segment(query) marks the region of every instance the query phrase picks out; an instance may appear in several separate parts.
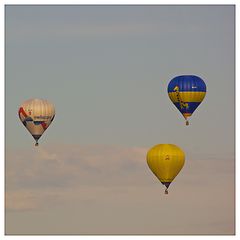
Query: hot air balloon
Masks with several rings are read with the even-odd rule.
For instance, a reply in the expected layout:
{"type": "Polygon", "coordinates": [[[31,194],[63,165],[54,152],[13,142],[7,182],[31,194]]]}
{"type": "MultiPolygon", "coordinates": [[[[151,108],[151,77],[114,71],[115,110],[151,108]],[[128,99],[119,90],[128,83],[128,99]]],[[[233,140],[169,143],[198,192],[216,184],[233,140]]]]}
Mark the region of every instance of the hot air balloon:
{"type": "Polygon", "coordinates": [[[206,94],[206,86],[204,82],[200,77],[192,75],[181,75],[183,76],[178,76],[174,78],[169,82],[168,87],[168,93],[169,97],[174,104],[181,113],[185,119],[186,121],[186,125],[189,125],[188,119],[186,118],[190,117],[203,100],[206,94]]]}
{"type": "Polygon", "coordinates": [[[55,116],[55,110],[53,104],[46,100],[40,99],[30,99],[26,101],[20,106],[20,107],[18,111],[19,117],[21,121],[36,141],[35,146],[38,146],[38,141],[44,132],[49,126],[53,120],[55,116]]]}
{"type": "Polygon", "coordinates": [[[165,190],[165,194],[168,194],[168,190],[169,186],[178,174],[183,167],[184,165],[185,159],[185,155],[183,151],[177,146],[173,144],[158,144],[150,149],[147,153],[147,158],[146,156],[148,166],[155,175],[166,188],[165,190]]]}

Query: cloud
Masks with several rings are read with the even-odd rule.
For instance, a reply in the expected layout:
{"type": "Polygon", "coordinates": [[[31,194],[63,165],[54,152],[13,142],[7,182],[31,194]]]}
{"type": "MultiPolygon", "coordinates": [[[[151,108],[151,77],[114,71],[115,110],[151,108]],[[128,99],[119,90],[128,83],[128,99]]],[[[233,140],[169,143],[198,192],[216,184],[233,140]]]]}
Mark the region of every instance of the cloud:
{"type": "Polygon", "coordinates": [[[6,166],[6,187],[8,194],[7,203],[7,208],[12,208],[20,210],[21,208],[26,209],[28,201],[31,208],[39,206],[39,204],[34,202],[33,193],[41,192],[41,196],[49,197],[49,192],[65,192],[70,189],[72,195],[71,189],[85,189],[90,188],[94,189],[98,188],[103,189],[107,189],[111,186],[116,185],[121,186],[135,184],[136,182],[145,171],[147,166],[145,160],[146,149],[144,148],[97,145],[88,146],[76,145],[64,145],[62,146],[54,146],[45,148],[41,146],[37,148],[29,150],[7,153],[6,166]],[[25,204],[17,204],[16,208],[13,203],[16,201],[20,202],[25,199],[25,204]],[[27,190],[32,194],[26,195],[27,190]]]}
{"type": "MultiPolygon", "coordinates": [[[[202,159],[197,157],[186,160],[184,167],[170,187],[168,196],[164,196],[164,188],[148,168],[146,161],[147,147],[133,147],[98,145],[59,145],[44,147],[40,145],[39,147],[25,150],[13,151],[7,150],[6,155],[6,200],[7,216],[10,212],[20,216],[24,215],[31,222],[31,216],[26,213],[36,214],[41,212],[42,216],[54,218],[54,223],[49,223],[40,233],[48,234],[61,233],[82,234],[225,234],[232,234],[234,230],[234,159],[202,159]],[[65,223],[65,218],[73,219],[70,225],[65,223]],[[53,224],[57,226],[59,232],[53,232],[53,224]]],[[[30,229],[26,219],[23,223],[13,220],[8,220],[9,229],[21,229],[16,233],[38,233],[30,229]]],[[[40,226],[44,223],[35,219],[35,224],[40,226]]]]}
{"type": "Polygon", "coordinates": [[[31,192],[23,190],[19,191],[14,191],[6,192],[6,209],[15,210],[31,210],[36,208],[37,206],[37,201],[34,197],[34,196],[31,192]]]}

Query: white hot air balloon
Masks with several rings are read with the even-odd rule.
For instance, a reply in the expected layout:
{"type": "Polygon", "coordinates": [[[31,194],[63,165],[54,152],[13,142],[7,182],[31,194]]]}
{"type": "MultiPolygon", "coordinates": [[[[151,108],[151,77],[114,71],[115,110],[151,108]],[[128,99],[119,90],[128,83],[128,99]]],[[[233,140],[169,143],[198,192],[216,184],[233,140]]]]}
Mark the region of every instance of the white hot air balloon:
{"type": "Polygon", "coordinates": [[[48,101],[47,100],[39,99],[29,99],[24,102],[20,107],[18,113],[21,121],[36,141],[35,146],[38,146],[38,141],[44,132],[49,126],[53,120],[55,116],[55,112],[54,105],[48,101]]]}

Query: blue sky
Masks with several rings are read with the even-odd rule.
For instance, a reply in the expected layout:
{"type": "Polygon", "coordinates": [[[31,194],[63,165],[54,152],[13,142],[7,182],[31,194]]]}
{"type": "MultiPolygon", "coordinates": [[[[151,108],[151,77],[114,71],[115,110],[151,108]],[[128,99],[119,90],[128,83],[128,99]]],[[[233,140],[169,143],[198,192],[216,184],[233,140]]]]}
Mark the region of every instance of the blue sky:
{"type": "MultiPolygon", "coordinates": [[[[9,233],[25,231],[40,232],[51,232],[51,226],[62,226],[59,216],[72,213],[74,204],[76,211],[92,208],[96,209],[106,201],[110,207],[109,212],[114,211],[122,216],[108,228],[104,228],[111,222],[105,207],[100,210],[98,216],[105,215],[101,211],[105,210],[106,216],[99,226],[97,219],[93,226],[83,225],[82,232],[132,232],[127,226],[119,227],[127,218],[136,224],[131,228],[134,233],[141,231],[144,223],[140,221],[139,209],[143,209],[143,215],[150,211],[153,215],[151,227],[145,229],[146,232],[165,233],[180,233],[182,225],[195,222],[198,226],[182,230],[191,233],[233,233],[234,190],[234,23],[234,6],[45,6],[6,6],[6,29],[6,159],[7,193],[9,197],[7,229],[9,233]],[[157,143],[174,143],[186,152],[186,165],[171,187],[168,208],[157,213],[172,210],[167,219],[176,218],[176,226],[173,230],[168,223],[160,230],[153,210],[159,207],[157,198],[163,189],[148,169],[145,160],[146,151],[157,143]],[[167,95],[167,84],[174,76],[183,74],[192,74],[200,76],[206,83],[208,92],[205,99],[190,119],[190,126],[186,127],[182,116],[173,105],[167,95]],[[18,108],[23,101],[33,97],[49,99],[56,106],[56,118],[52,124],[40,140],[40,150],[33,149],[33,140],[19,120],[17,114],[18,108]],[[188,209],[189,203],[201,217],[186,219],[177,227],[182,212],[188,209]],[[53,217],[50,229],[46,226],[39,230],[39,212],[53,217]],[[209,226],[203,224],[210,208],[215,218],[209,220],[209,226]],[[101,197],[109,196],[108,200],[96,201],[98,190],[101,197]],[[174,207],[179,200],[182,209],[179,214],[174,207]],[[53,210],[47,203],[50,197],[56,206],[53,210]],[[88,202],[81,194],[83,190],[86,194],[93,201],[88,202]],[[113,199],[116,191],[121,190],[119,200],[113,199]],[[75,169],[82,170],[83,179],[75,173],[75,169]],[[211,202],[205,201],[205,196],[211,194],[211,202]],[[122,209],[128,209],[129,214],[121,215],[122,209]],[[58,201],[60,193],[63,199],[67,198],[64,203],[58,201]],[[33,229],[25,228],[30,221],[33,229]],[[199,201],[194,200],[195,194],[199,194],[199,201]],[[188,201],[184,202],[187,191],[189,195],[188,201]],[[27,167],[20,172],[16,171],[23,166],[27,167]],[[138,198],[143,198],[146,205],[141,202],[138,198]],[[130,208],[135,207],[130,217],[130,208]],[[128,179],[122,180],[126,173],[128,179]],[[25,220],[19,223],[23,215],[25,220]],[[82,189],[82,182],[87,185],[82,189]],[[123,189],[130,189],[131,194],[123,189]],[[212,204],[218,202],[213,209],[212,204]],[[81,204],[75,206],[79,200],[81,204]]],[[[79,225],[61,227],[62,231],[76,232],[79,225]]],[[[90,211],[90,217],[96,217],[95,211],[90,211]]],[[[161,197],[162,204],[167,204],[167,200],[161,197]]],[[[74,216],[75,221],[79,221],[79,216],[74,216]]]]}

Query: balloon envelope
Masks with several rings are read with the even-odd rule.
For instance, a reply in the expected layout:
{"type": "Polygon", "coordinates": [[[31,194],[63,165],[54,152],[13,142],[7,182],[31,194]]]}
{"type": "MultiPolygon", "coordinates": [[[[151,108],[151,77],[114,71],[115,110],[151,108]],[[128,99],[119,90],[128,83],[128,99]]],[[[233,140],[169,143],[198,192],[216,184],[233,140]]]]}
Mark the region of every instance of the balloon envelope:
{"type": "Polygon", "coordinates": [[[38,145],[38,141],[44,132],[49,126],[53,120],[55,115],[55,110],[53,104],[46,100],[40,99],[30,99],[26,101],[20,106],[20,107],[18,111],[19,117],[21,121],[36,141],[36,145],[38,145]]]}
{"type": "Polygon", "coordinates": [[[187,118],[190,117],[203,100],[206,94],[206,86],[204,82],[200,77],[192,75],[181,75],[183,76],[178,76],[174,78],[169,82],[168,89],[168,93],[169,97],[174,104],[181,113],[186,120],[187,122],[187,118]]]}
{"type": "Polygon", "coordinates": [[[185,161],[185,155],[183,151],[177,146],[173,144],[158,144],[150,149],[147,154],[147,163],[149,167],[162,184],[166,186],[166,190],[168,188],[171,183],[178,174],[184,165],[185,161]]]}

